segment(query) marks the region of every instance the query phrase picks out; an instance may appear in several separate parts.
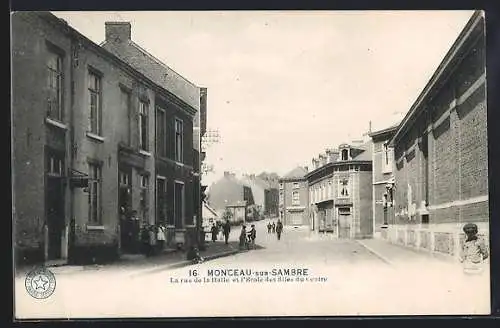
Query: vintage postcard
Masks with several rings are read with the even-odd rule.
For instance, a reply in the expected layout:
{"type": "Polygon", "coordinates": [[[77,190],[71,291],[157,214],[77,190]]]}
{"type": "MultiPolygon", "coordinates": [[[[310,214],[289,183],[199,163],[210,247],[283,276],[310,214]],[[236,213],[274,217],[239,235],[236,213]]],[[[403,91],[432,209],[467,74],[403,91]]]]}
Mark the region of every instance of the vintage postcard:
{"type": "Polygon", "coordinates": [[[221,317],[298,316],[469,315],[490,313],[488,158],[486,90],[485,12],[479,11],[203,11],[111,12],[23,12],[12,13],[12,143],[14,295],[15,319],[221,317]]]}

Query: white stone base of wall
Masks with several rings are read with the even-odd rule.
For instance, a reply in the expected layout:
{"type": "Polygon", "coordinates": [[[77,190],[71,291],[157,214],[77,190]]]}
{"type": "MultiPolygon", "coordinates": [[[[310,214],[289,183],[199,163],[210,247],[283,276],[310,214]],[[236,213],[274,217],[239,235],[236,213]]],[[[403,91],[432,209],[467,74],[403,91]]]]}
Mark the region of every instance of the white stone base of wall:
{"type": "MultiPolygon", "coordinates": [[[[465,237],[462,228],[465,223],[459,224],[440,224],[418,225],[389,225],[381,234],[381,238],[391,243],[436,255],[441,255],[447,258],[458,260],[465,237]]],[[[484,240],[489,249],[489,222],[481,222],[477,223],[479,231],[478,235],[484,240]]]]}

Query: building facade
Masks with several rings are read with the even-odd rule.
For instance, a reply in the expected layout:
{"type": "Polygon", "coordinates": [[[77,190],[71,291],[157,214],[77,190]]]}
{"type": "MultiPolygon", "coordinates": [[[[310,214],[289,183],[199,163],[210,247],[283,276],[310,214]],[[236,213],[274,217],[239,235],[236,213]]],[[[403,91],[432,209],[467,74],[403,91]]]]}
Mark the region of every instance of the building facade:
{"type": "Polygon", "coordinates": [[[307,180],[305,177],[307,173],[307,168],[299,166],[294,169],[284,176],[279,179],[279,218],[285,226],[302,226],[308,224],[307,203],[308,205],[307,180]]]}
{"type": "Polygon", "coordinates": [[[372,164],[373,190],[372,192],[373,196],[372,200],[373,206],[373,231],[374,237],[379,238],[383,229],[387,228],[390,222],[392,225],[394,221],[393,193],[394,189],[394,152],[393,148],[389,143],[398,126],[393,126],[379,131],[373,132],[369,134],[372,140],[372,164]]]}
{"type": "Polygon", "coordinates": [[[338,238],[345,239],[354,239],[371,237],[373,233],[372,212],[372,167],[371,148],[369,143],[356,142],[352,144],[341,144],[336,150],[330,149],[313,160],[313,170],[306,175],[308,185],[310,222],[311,230],[324,233],[331,233],[338,238]]]}
{"type": "Polygon", "coordinates": [[[156,174],[155,181],[157,192],[156,210],[159,222],[166,224],[167,230],[167,242],[172,241],[189,244],[197,242],[202,223],[201,188],[200,171],[204,155],[201,151],[201,139],[206,130],[207,100],[207,89],[198,87],[155,57],[132,40],[131,24],[127,22],[105,22],[105,40],[101,46],[132,66],[160,86],[169,91],[170,97],[157,98],[153,110],[155,115],[157,139],[154,154],[156,174]]]}
{"type": "MultiPolygon", "coordinates": [[[[178,101],[174,95],[108,51],[97,45],[52,14],[44,12],[17,12],[12,17],[12,119],[13,215],[16,257],[20,260],[28,258],[44,261],[55,260],[66,262],[84,257],[116,256],[121,252],[133,252],[133,241],[122,232],[135,228],[130,224],[132,214],[145,224],[154,224],[162,221],[157,207],[163,203],[157,193],[156,146],[157,141],[155,113],[154,109],[164,101],[178,101]]],[[[188,197],[174,198],[175,188],[167,189],[172,197],[166,202],[172,222],[178,222],[192,215],[193,203],[191,173],[183,169],[167,175],[171,180],[184,182],[188,197]]],[[[169,107],[169,115],[183,118],[184,125],[180,135],[183,147],[187,150],[182,162],[185,168],[192,164],[192,124],[196,111],[187,106],[169,107]]],[[[166,141],[175,139],[173,131],[171,136],[165,136],[166,141]]]]}
{"type": "Polygon", "coordinates": [[[475,12],[398,128],[390,143],[394,145],[395,156],[394,223],[390,224],[384,237],[392,242],[427,251],[456,257],[464,239],[461,229],[465,223],[472,222],[478,224],[480,232],[488,243],[489,226],[488,185],[488,166],[485,56],[485,28],[484,17],[481,12],[475,12]]]}

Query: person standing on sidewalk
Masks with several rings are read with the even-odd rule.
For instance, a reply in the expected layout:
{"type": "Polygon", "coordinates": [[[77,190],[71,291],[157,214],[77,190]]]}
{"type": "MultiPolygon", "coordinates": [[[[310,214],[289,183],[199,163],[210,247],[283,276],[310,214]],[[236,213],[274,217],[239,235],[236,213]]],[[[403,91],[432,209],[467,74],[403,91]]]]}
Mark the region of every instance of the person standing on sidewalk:
{"type": "Polygon", "coordinates": [[[283,230],[283,226],[281,222],[281,221],[278,220],[277,224],[276,225],[276,229],[277,239],[280,240],[281,238],[281,234],[283,230]]]}
{"type": "Polygon", "coordinates": [[[158,247],[160,253],[162,253],[164,249],[164,246],[166,238],[165,232],[166,234],[166,229],[164,225],[160,223],[157,229],[158,229],[157,235],[158,247]]]}
{"type": "Polygon", "coordinates": [[[276,225],[274,221],[273,220],[272,227],[272,233],[275,233],[276,231],[276,225]]]}
{"type": "Polygon", "coordinates": [[[270,222],[267,224],[268,234],[272,233],[271,232],[272,226],[270,222]]]}
{"type": "Polygon", "coordinates": [[[471,275],[476,274],[480,274],[484,271],[483,264],[484,260],[488,259],[489,253],[484,241],[477,236],[478,232],[478,228],[476,224],[468,223],[463,228],[463,230],[466,235],[466,239],[463,246],[462,251],[460,255],[460,260],[463,264],[464,273],[471,275]]]}
{"type": "Polygon", "coordinates": [[[228,244],[228,240],[231,228],[229,221],[230,220],[226,220],[226,221],[223,226],[223,231],[225,242],[225,244],[228,244]]]}

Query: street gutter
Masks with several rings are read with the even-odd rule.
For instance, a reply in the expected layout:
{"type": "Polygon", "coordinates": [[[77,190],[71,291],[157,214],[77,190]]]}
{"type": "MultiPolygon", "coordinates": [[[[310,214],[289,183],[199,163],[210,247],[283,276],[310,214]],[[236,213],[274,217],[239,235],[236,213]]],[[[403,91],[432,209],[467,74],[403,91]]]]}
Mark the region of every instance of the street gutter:
{"type": "Polygon", "coordinates": [[[393,262],[388,259],[380,253],[364,243],[360,240],[356,240],[357,244],[358,243],[370,252],[387,264],[393,266],[394,264],[393,262]]]}
{"type": "MultiPolygon", "coordinates": [[[[138,277],[143,275],[155,273],[167,270],[171,270],[196,264],[191,261],[187,260],[177,262],[167,264],[137,271],[130,275],[131,279],[132,278],[138,277]]],[[[241,251],[242,250],[233,250],[229,251],[210,255],[204,257],[204,262],[213,260],[218,258],[225,257],[233,255],[240,253],[246,252],[245,250],[241,251]]]]}

